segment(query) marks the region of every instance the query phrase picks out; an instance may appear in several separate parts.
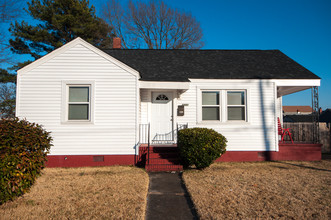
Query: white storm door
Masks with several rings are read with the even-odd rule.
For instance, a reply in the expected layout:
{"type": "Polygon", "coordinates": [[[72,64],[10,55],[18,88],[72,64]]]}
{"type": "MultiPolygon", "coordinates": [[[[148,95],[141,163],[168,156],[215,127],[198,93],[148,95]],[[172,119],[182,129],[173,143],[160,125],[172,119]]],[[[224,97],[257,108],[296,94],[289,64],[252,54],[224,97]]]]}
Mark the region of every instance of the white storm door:
{"type": "Polygon", "coordinates": [[[161,141],[164,140],[173,140],[173,123],[172,119],[173,105],[173,101],[172,103],[173,98],[172,93],[166,92],[154,92],[152,93],[151,124],[151,140],[161,141]]]}

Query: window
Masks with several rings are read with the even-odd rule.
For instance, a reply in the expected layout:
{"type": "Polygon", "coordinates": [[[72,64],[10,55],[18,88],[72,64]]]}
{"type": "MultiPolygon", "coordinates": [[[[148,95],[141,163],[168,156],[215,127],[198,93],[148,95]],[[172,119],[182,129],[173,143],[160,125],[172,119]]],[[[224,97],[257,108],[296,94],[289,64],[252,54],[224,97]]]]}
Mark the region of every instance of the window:
{"type": "Polygon", "coordinates": [[[227,119],[230,120],[246,120],[246,111],[245,96],[245,92],[243,91],[227,91],[227,119]]]}
{"type": "Polygon", "coordinates": [[[234,121],[247,121],[247,104],[246,98],[247,90],[230,90],[225,89],[221,90],[209,90],[201,91],[201,103],[200,110],[201,108],[200,117],[200,121],[217,121],[221,122],[234,121]]]}
{"type": "Polygon", "coordinates": [[[166,95],[162,94],[161,94],[157,96],[156,99],[156,100],[160,101],[158,100],[169,100],[169,99],[166,95]]]}
{"type": "Polygon", "coordinates": [[[90,98],[90,86],[88,85],[69,85],[68,88],[68,120],[90,120],[90,111],[91,107],[90,98]]]}
{"type": "Polygon", "coordinates": [[[207,91],[209,92],[202,92],[202,120],[220,120],[220,100],[219,92],[211,91],[207,91]]]}

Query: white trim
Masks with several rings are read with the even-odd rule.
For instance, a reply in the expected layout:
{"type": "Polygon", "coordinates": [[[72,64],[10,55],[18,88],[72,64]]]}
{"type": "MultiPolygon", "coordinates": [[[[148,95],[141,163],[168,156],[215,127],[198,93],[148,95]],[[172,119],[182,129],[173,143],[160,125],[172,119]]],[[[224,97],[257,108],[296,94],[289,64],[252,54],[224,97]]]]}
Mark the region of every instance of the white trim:
{"type": "Polygon", "coordinates": [[[67,109],[66,120],[69,121],[76,121],[74,122],[80,121],[84,122],[89,121],[91,121],[91,89],[92,89],[90,84],[67,84],[66,87],[67,85],[66,92],[67,90],[66,97],[67,95],[66,102],[66,111],[67,109]],[[88,107],[88,112],[87,119],[76,119],[78,120],[73,119],[69,119],[69,109],[70,105],[78,105],[80,104],[87,105],[88,107]],[[88,101],[82,102],[74,102],[70,101],[70,89],[73,88],[88,88],[88,101]]]}
{"type": "Polygon", "coordinates": [[[130,67],[106,53],[90,44],[79,37],[77,37],[77,38],[56,49],[48,54],[42,57],[28,65],[17,71],[17,75],[26,73],[46,62],[51,59],[71,48],[79,44],[83,46],[97,54],[113,63],[119,67],[136,76],[140,78],[139,72],[134,69],[130,67]]]}
{"type": "Polygon", "coordinates": [[[173,130],[177,129],[177,119],[178,115],[177,117],[178,100],[178,91],[173,91],[173,115],[172,120],[173,118],[172,122],[173,120],[173,130]]]}
{"type": "MultiPolygon", "coordinates": [[[[277,100],[278,96],[277,98],[277,87],[275,83],[273,83],[274,88],[273,92],[274,98],[274,125],[275,133],[274,131],[275,139],[275,151],[277,151],[278,153],[279,149],[278,132],[278,123],[277,116],[278,118],[277,111],[277,102],[278,104],[277,100]]],[[[282,112],[280,112],[280,115],[282,115],[282,112]]]]}
{"type": "MultiPolygon", "coordinates": [[[[155,103],[161,103],[159,102],[155,102],[153,93],[168,93],[172,95],[172,99],[170,99],[171,103],[172,112],[171,110],[172,115],[171,119],[172,119],[172,131],[174,130],[176,126],[175,122],[176,112],[175,105],[177,102],[175,103],[176,91],[174,90],[166,90],[162,89],[164,90],[149,90],[151,98],[149,103],[150,105],[150,109],[148,117],[150,122],[150,125],[153,126],[152,123],[153,123],[152,118],[152,113],[153,115],[152,108],[152,104],[155,103]]],[[[149,141],[152,141],[152,136],[150,136],[151,140],[149,141]]]]}
{"type": "Polygon", "coordinates": [[[225,109],[225,113],[227,117],[226,118],[226,122],[231,122],[235,121],[240,122],[248,122],[248,118],[247,105],[247,90],[237,89],[238,90],[234,90],[228,89],[230,90],[225,90],[225,96],[226,100],[225,109]],[[245,111],[245,119],[243,120],[229,120],[228,117],[228,108],[229,106],[236,107],[244,107],[245,111]],[[244,105],[229,105],[228,102],[228,92],[244,92],[244,105]]]}
{"type": "Polygon", "coordinates": [[[95,112],[94,108],[95,104],[95,81],[87,80],[63,80],[62,83],[62,89],[61,100],[62,98],[61,105],[61,124],[93,124],[94,122],[94,116],[95,112]],[[71,85],[74,86],[89,86],[90,90],[89,92],[90,102],[90,113],[89,120],[68,120],[68,99],[69,89],[68,89],[71,85]]]}
{"type": "Polygon", "coordinates": [[[173,89],[188,90],[189,88],[190,82],[170,82],[152,81],[139,81],[139,88],[148,89],[173,89]]]}
{"type": "Polygon", "coordinates": [[[261,81],[264,82],[275,82],[276,84],[276,86],[320,86],[320,79],[197,79],[189,78],[190,82],[195,83],[204,82],[202,83],[215,82],[229,82],[229,81],[237,83],[257,83],[261,81]]]}
{"type": "Polygon", "coordinates": [[[272,80],[270,81],[275,82],[276,86],[320,86],[320,79],[299,79],[295,80],[285,79],[283,80],[272,80]]]}
{"type": "Polygon", "coordinates": [[[202,90],[201,93],[201,118],[202,120],[202,115],[203,115],[202,111],[204,107],[209,107],[218,108],[218,118],[220,119],[216,120],[203,120],[206,121],[222,121],[222,117],[223,113],[221,108],[222,104],[223,97],[222,95],[222,91],[218,90],[202,90]],[[217,93],[218,95],[218,104],[212,105],[204,105],[202,102],[202,97],[203,93],[217,93]]]}
{"type": "MultiPolygon", "coordinates": [[[[140,101],[140,91],[137,76],[135,84],[136,88],[136,117],[135,115],[136,130],[135,135],[136,133],[135,143],[138,143],[139,141],[139,120],[141,124],[141,117],[140,106],[141,102],[140,101]]],[[[135,155],[138,155],[139,153],[139,145],[136,144],[135,147],[136,148],[135,151],[136,152],[135,155]]]]}
{"type": "Polygon", "coordinates": [[[224,86],[220,87],[210,86],[198,86],[196,87],[197,109],[196,114],[197,112],[197,124],[205,125],[214,124],[237,124],[246,125],[250,124],[250,91],[250,87],[249,86],[235,85],[233,86],[224,86]],[[219,91],[220,95],[220,120],[202,120],[202,92],[204,91],[219,91]],[[227,92],[230,91],[244,91],[245,93],[245,120],[228,120],[227,115],[227,92]]]}

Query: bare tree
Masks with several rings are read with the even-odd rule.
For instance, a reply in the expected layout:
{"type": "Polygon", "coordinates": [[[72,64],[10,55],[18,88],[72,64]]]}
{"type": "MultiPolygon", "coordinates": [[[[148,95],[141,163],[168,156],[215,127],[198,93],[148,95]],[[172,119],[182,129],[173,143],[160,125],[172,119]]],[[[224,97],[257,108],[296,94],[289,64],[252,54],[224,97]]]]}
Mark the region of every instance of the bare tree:
{"type": "Polygon", "coordinates": [[[7,25],[13,20],[22,15],[22,6],[23,0],[0,0],[0,26],[1,30],[0,35],[0,62],[8,61],[10,52],[11,51],[7,50],[9,47],[8,39],[6,38],[6,34],[9,33],[7,25]]]}
{"type": "Polygon", "coordinates": [[[103,17],[113,28],[115,32],[115,35],[122,39],[122,46],[125,48],[138,48],[161,49],[179,49],[184,48],[188,49],[197,48],[201,48],[203,45],[202,36],[203,38],[202,30],[198,21],[189,13],[171,8],[163,1],[135,2],[129,1],[127,7],[123,8],[119,1],[115,0],[108,0],[108,2],[103,5],[103,17]]]}
{"type": "Polygon", "coordinates": [[[15,93],[15,89],[16,89],[14,84],[10,83],[5,84],[1,83],[0,86],[0,118],[11,118],[15,117],[15,97],[16,99],[15,93]]]}
{"type": "Polygon", "coordinates": [[[3,22],[9,22],[13,19],[19,16],[20,12],[21,1],[19,0],[0,0],[0,21],[3,22]]]}
{"type": "MultiPolygon", "coordinates": [[[[10,62],[12,59],[11,54],[9,49],[8,34],[9,23],[22,15],[22,6],[23,0],[0,0],[0,61],[0,67],[2,63],[6,62],[10,62]]],[[[10,118],[15,116],[15,84],[9,82],[15,82],[15,75],[8,73],[8,70],[0,69],[0,117],[10,118]]]]}

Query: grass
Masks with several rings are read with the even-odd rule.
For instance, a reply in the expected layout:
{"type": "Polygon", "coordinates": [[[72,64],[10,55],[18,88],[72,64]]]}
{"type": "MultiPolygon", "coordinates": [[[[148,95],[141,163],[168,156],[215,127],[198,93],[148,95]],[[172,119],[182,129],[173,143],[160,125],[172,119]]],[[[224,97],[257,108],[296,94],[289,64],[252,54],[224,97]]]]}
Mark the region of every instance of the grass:
{"type": "Polygon", "coordinates": [[[194,170],[186,171],[183,175],[184,181],[200,216],[203,219],[331,219],[331,160],[324,160],[313,162],[258,162],[236,163],[217,163],[202,171],[194,170]]]}
{"type": "Polygon", "coordinates": [[[42,176],[38,178],[30,192],[12,202],[8,202],[0,206],[0,219],[144,219],[148,186],[148,176],[146,172],[141,169],[130,167],[113,166],[113,167],[62,168],[45,168],[42,176]]]}

